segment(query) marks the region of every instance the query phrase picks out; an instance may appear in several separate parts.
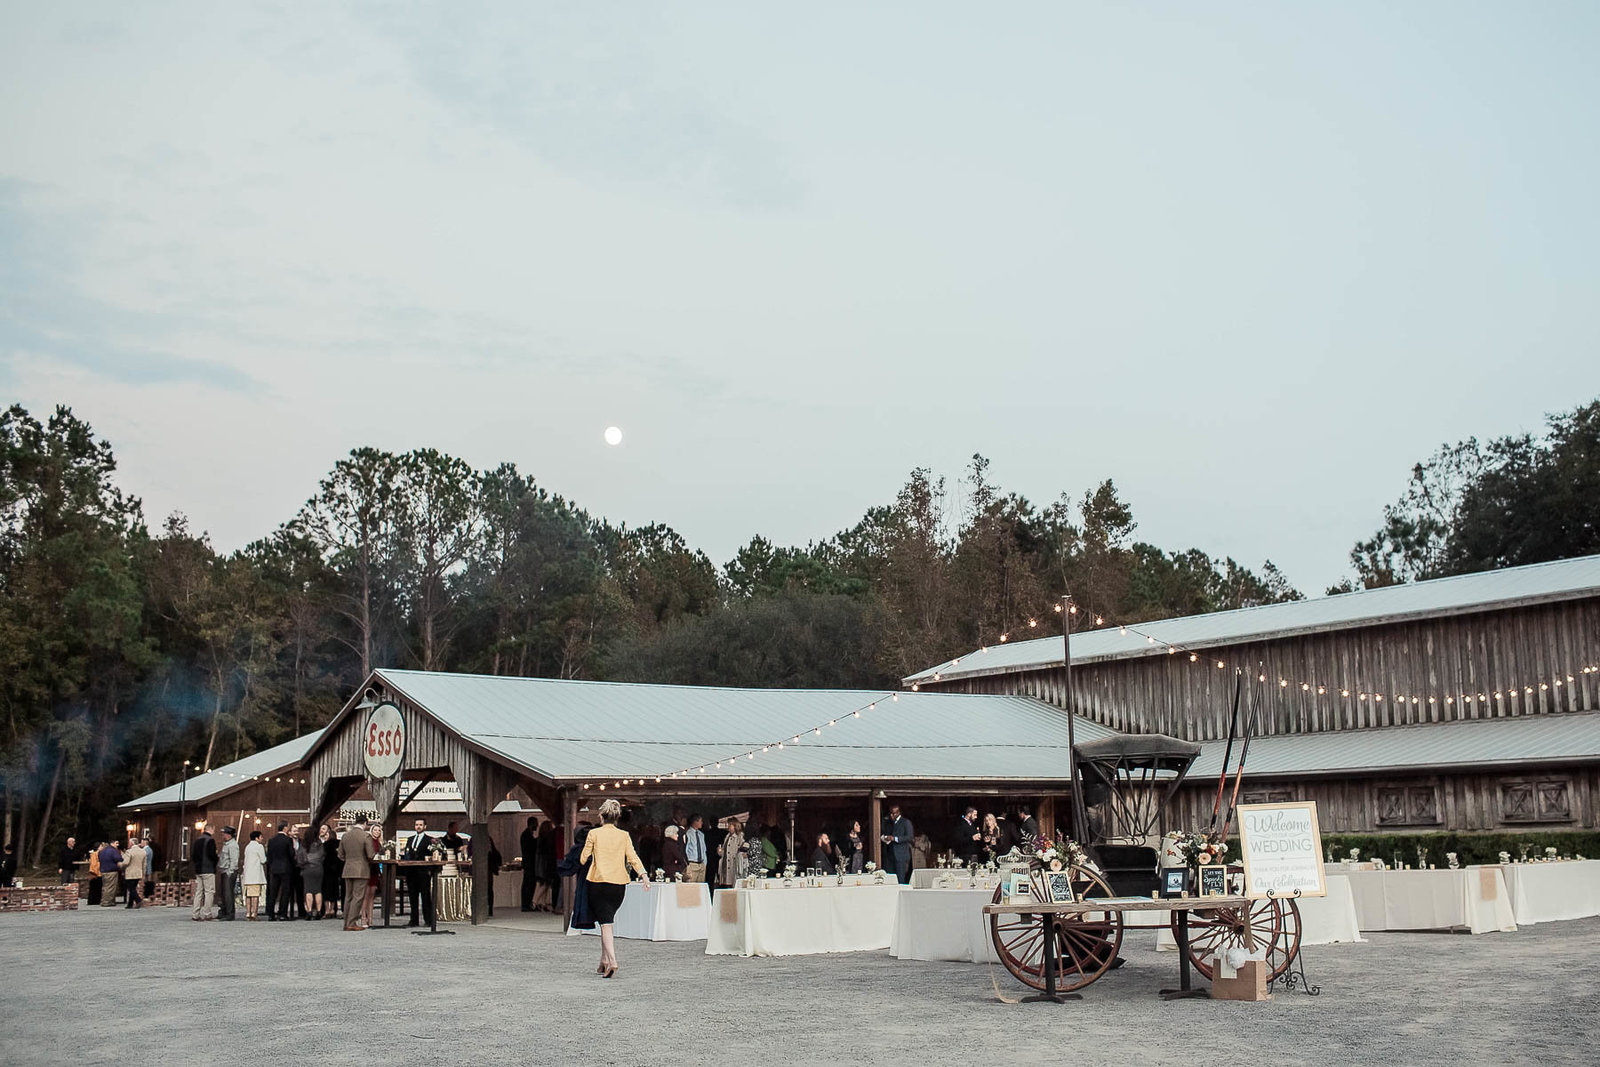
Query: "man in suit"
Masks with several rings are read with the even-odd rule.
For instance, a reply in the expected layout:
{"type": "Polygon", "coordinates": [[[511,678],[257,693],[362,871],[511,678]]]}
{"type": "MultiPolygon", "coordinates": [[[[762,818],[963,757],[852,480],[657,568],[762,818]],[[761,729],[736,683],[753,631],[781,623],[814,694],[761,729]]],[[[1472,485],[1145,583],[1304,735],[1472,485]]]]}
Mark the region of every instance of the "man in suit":
{"type": "MultiPolygon", "coordinates": [[[[406,868],[405,875],[411,914],[409,926],[434,925],[434,909],[432,868],[406,868]]],[[[403,860],[413,862],[428,860],[430,840],[426,833],[426,821],[419,818],[414,821],[414,831],[401,855],[403,860]]]]}
{"type": "Polygon", "coordinates": [[[295,855],[294,844],[287,831],[289,825],[285,822],[279,822],[277,832],[267,846],[268,904],[268,921],[289,920],[291,903],[293,875],[295,870],[295,855]]]}
{"type": "Polygon", "coordinates": [[[955,833],[954,850],[964,867],[982,854],[983,850],[982,834],[978,822],[978,810],[970,804],[959,821],[955,833]]]}
{"type": "Polygon", "coordinates": [[[234,890],[240,862],[240,850],[236,840],[236,830],[230,826],[221,828],[223,844],[218,857],[216,880],[217,889],[218,917],[219,921],[235,921],[235,905],[234,890]]]}
{"type": "Polygon", "coordinates": [[[365,814],[358,814],[354,825],[340,838],[337,854],[343,863],[345,931],[360,931],[368,929],[362,917],[373,862],[376,858],[376,850],[365,814]]]}
{"type": "Polygon", "coordinates": [[[911,845],[914,834],[913,823],[903,815],[899,804],[892,804],[881,837],[882,843],[889,846],[888,865],[902,885],[909,885],[912,868],[911,857],[911,845]]]}
{"type": "Polygon", "coordinates": [[[539,844],[538,825],[539,819],[535,816],[529,816],[519,842],[522,860],[521,907],[522,912],[531,912],[535,910],[532,903],[536,888],[535,866],[539,844]]]}
{"type": "Polygon", "coordinates": [[[1030,806],[1025,803],[1018,806],[1018,812],[1021,822],[1021,831],[1024,842],[1030,841],[1039,837],[1039,826],[1037,820],[1032,816],[1030,806]]]}

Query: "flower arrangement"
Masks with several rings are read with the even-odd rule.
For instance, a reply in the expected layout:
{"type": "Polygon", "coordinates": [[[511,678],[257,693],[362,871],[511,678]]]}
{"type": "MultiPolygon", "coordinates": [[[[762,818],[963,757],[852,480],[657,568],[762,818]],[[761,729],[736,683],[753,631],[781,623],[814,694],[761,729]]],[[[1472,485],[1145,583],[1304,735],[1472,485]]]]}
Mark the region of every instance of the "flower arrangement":
{"type": "Polygon", "coordinates": [[[665,872],[663,868],[657,867],[654,872],[654,881],[659,883],[665,881],[665,872]]]}
{"type": "Polygon", "coordinates": [[[878,865],[873,861],[867,861],[864,868],[867,873],[871,873],[876,871],[878,865]]]}
{"type": "Polygon", "coordinates": [[[1337,843],[1333,843],[1329,845],[1327,852],[1327,860],[1330,864],[1336,862],[1336,855],[1341,850],[1341,846],[1337,843]]]}
{"type": "Polygon", "coordinates": [[[1419,846],[1416,848],[1417,864],[1417,869],[1422,870],[1428,868],[1427,859],[1429,853],[1429,849],[1419,846]]]}
{"type": "Polygon", "coordinates": [[[1353,864],[1358,863],[1361,855],[1361,849],[1358,847],[1352,847],[1349,851],[1349,862],[1353,864]]]}
{"type": "Polygon", "coordinates": [[[1080,844],[1058,831],[1054,840],[1024,834],[1024,841],[1028,851],[1030,866],[1053,871],[1060,871],[1071,866],[1084,864],[1088,856],[1080,844]]]}
{"type": "Polygon", "coordinates": [[[1544,848],[1544,854],[1547,861],[1552,861],[1556,859],[1558,854],[1558,849],[1552,846],[1544,848]]]}
{"type": "Polygon", "coordinates": [[[1519,858],[1518,862],[1527,862],[1528,854],[1530,847],[1527,843],[1523,842],[1518,844],[1519,854],[1519,858]]]}
{"type": "Polygon", "coordinates": [[[1184,856],[1188,867],[1192,869],[1207,865],[1224,862],[1228,847],[1227,842],[1219,837],[1214,839],[1209,835],[1197,832],[1189,832],[1179,834],[1176,844],[1184,856]]]}
{"type": "Polygon", "coordinates": [[[1447,852],[1446,857],[1449,869],[1454,870],[1459,868],[1459,858],[1457,852],[1447,852]]]}
{"type": "Polygon", "coordinates": [[[1511,863],[1511,856],[1509,852],[1501,850],[1498,854],[1499,863],[1503,865],[1511,863]]]}

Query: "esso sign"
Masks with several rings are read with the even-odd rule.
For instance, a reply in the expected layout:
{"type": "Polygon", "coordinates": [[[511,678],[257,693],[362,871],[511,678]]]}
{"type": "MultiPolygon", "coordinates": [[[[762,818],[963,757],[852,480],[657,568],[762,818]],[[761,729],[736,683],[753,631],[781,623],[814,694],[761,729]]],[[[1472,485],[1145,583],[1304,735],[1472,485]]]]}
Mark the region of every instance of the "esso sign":
{"type": "Polygon", "coordinates": [[[362,742],[366,770],[372,779],[381,780],[391,778],[401,767],[405,745],[405,723],[398,707],[390,703],[385,703],[373,708],[366,721],[362,742]]]}

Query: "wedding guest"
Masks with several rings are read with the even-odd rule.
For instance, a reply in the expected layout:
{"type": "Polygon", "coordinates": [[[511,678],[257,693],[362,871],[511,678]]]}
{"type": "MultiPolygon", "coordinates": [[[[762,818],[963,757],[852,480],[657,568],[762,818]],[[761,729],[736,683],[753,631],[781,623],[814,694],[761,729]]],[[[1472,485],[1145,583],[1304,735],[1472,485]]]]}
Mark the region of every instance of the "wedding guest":
{"type": "Polygon", "coordinates": [[[978,825],[978,811],[976,807],[969,805],[957,823],[953,835],[953,850],[962,866],[966,866],[978,858],[982,851],[982,833],[978,825]]]}
{"type": "Polygon", "coordinates": [[[502,869],[503,857],[491,836],[488,840],[488,851],[487,862],[489,879],[487,886],[487,893],[488,913],[491,918],[494,914],[495,894],[495,883],[502,869]]]}
{"type": "Polygon", "coordinates": [[[675,825],[668,825],[663,830],[661,868],[667,881],[673,881],[686,870],[687,864],[683,846],[679,840],[680,828],[675,825]]]}
{"type": "Polygon", "coordinates": [[[987,813],[983,817],[980,827],[981,845],[984,855],[979,858],[991,859],[1007,850],[1000,848],[1002,837],[1002,829],[1000,824],[993,813],[987,813]]]}
{"type": "Polygon", "coordinates": [[[258,830],[252,830],[243,854],[243,873],[242,880],[248,921],[258,921],[260,905],[267,885],[267,860],[265,848],[261,841],[262,833],[258,830]]]}
{"type": "Polygon", "coordinates": [[[547,821],[540,829],[536,862],[538,878],[545,888],[544,904],[547,912],[555,912],[560,909],[561,877],[556,869],[560,860],[560,836],[555,821],[547,821]]]}
{"type": "Polygon", "coordinates": [[[267,900],[267,921],[289,921],[292,893],[292,875],[295,863],[293,843],[288,833],[288,823],[279,822],[276,833],[266,847],[268,883],[267,900]]]}
{"type": "Polygon", "coordinates": [[[601,930],[601,959],[598,972],[610,980],[619,969],[615,952],[614,925],[616,912],[622,903],[629,880],[629,867],[641,874],[644,892],[650,890],[649,875],[634,848],[631,837],[615,825],[622,812],[620,803],[612,797],[600,806],[602,824],[587,835],[579,860],[590,864],[586,879],[594,920],[601,930]]]}
{"type": "Polygon", "coordinates": [[[209,823],[204,823],[200,835],[194,842],[191,855],[195,875],[194,908],[191,918],[197,921],[210,921],[216,916],[215,895],[218,854],[209,823]]]}
{"type": "Polygon", "coordinates": [[[731,887],[746,874],[746,858],[744,850],[744,839],[742,824],[735,818],[728,818],[727,823],[727,832],[718,847],[719,855],[718,885],[731,887]]]}
{"type": "Polygon", "coordinates": [[[864,872],[866,859],[864,837],[860,820],[856,820],[851,823],[843,849],[845,855],[846,873],[856,874],[864,872]]]}
{"type": "Polygon", "coordinates": [[[1031,813],[1031,807],[1028,803],[1018,804],[1018,813],[1021,823],[1020,829],[1022,840],[1026,842],[1034,840],[1040,836],[1038,823],[1031,813]]]}
{"type": "Polygon", "coordinates": [[[87,864],[89,877],[87,906],[91,907],[100,905],[103,891],[103,880],[99,860],[99,850],[105,847],[105,842],[101,842],[96,848],[90,851],[87,864]]]}
{"type": "Polygon", "coordinates": [[[913,867],[912,842],[915,835],[912,822],[904,816],[898,804],[891,804],[889,815],[881,840],[883,844],[889,846],[886,857],[886,866],[891,867],[901,885],[908,885],[913,867]]]}
{"type": "Polygon", "coordinates": [[[779,868],[781,857],[779,843],[781,834],[777,827],[768,824],[764,829],[761,836],[762,862],[763,871],[768,874],[775,874],[779,868]]]}
{"type": "Polygon", "coordinates": [[[18,861],[15,843],[7,842],[0,854],[0,886],[11,887],[15,881],[18,861]]]}
{"type": "Polygon", "coordinates": [[[119,884],[122,854],[115,841],[104,843],[98,854],[102,883],[100,903],[102,907],[114,907],[119,884]]]}
{"type": "Polygon", "coordinates": [[[144,892],[144,898],[149,899],[153,897],[156,877],[155,856],[153,845],[149,837],[145,837],[140,840],[146,857],[145,872],[146,882],[144,892]]]}
{"type": "Polygon", "coordinates": [[[460,856],[468,846],[467,840],[460,835],[457,828],[459,824],[455,821],[448,821],[447,828],[442,840],[443,847],[448,850],[453,850],[460,856]]]}
{"type": "MultiPolygon", "coordinates": [[[[366,893],[362,906],[362,914],[363,928],[370,928],[375,903],[380,885],[381,861],[376,858],[382,854],[384,833],[382,825],[377,823],[371,823],[369,837],[373,845],[374,860],[370,870],[366,893]]],[[[395,907],[386,894],[384,902],[386,915],[395,907]]]]}
{"type": "Polygon", "coordinates": [[[61,885],[70,884],[77,880],[76,867],[79,860],[76,838],[70,835],[58,853],[58,865],[61,885]]]}
{"type": "Polygon", "coordinates": [[[573,845],[558,865],[558,876],[574,878],[569,927],[583,930],[594,929],[595,923],[590,908],[587,887],[587,877],[590,867],[589,861],[581,859],[591,826],[587,821],[580,821],[577,826],[573,845]]]}
{"type": "Polygon", "coordinates": [[[132,910],[142,907],[142,903],[140,890],[144,880],[146,855],[143,849],[136,840],[130,840],[130,846],[124,856],[122,874],[126,892],[126,908],[132,910]]]}
{"type": "Polygon", "coordinates": [[[320,827],[314,835],[309,824],[305,829],[299,854],[301,858],[300,873],[303,896],[304,918],[308,920],[317,920],[321,918],[323,907],[322,889],[324,877],[324,865],[328,857],[326,845],[326,826],[320,827]]]}
{"type": "Polygon", "coordinates": [[[817,835],[816,846],[811,856],[810,867],[815,869],[821,873],[830,874],[835,874],[837,869],[829,836],[825,831],[817,835]]]}
{"type": "Polygon", "coordinates": [[[342,865],[336,853],[338,841],[332,827],[325,823],[319,827],[318,836],[324,847],[323,880],[321,889],[323,906],[322,917],[335,917],[339,915],[343,890],[342,865]]]}
{"type": "Polygon", "coordinates": [[[521,911],[526,912],[535,911],[534,899],[539,881],[537,869],[537,861],[539,850],[539,819],[535,816],[529,816],[519,839],[522,867],[521,894],[521,911]]]}
{"type": "Polygon", "coordinates": [[[369,831],[366,814],[358,814],[354,825],[341,836],[337,851],[338,858],[343,862],[344,890],[344,930],[349,931],[361,931],[368,928],[363,917],[365,901],[373,862],[377,855],[372,835],[369,831]]]}
{"type": "MultiPolygon", "coordinates": [[[[404,875],[411,914],[408,926],[415,927],[421,924],[434,926],[433,871],[429,868],[405,868],[404,875]]],[[[426,832],[426,821],[419,818],[414,821],[414,832],[402,853],[401,859],[411,862],[418,862],[428,859],[430,841],[426,832]]]]}
{"type": "Polygon", "coordinates": [[[220,832],[224,843],[219,851],[217,870],[217,890],[218,920],[232,922],[235,918],[235,888],[240,862],[240,850],[236,840],[237,830],[232,827],[223,827],[220,832]]]}
{"type": "Polygon", "coordinates": [[[705,835],[702,828],[704,818],[698,813],[694,813],[690,818],[683,840],[686,863],[684,882],[706,882],[706,877],[708,856],[705,835]]]}

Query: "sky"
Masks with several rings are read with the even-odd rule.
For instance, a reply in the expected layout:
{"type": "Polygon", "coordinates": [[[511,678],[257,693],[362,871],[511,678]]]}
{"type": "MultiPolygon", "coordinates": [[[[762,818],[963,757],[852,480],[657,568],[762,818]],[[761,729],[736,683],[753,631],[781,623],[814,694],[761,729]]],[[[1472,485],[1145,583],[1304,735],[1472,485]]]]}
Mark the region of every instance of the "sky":
{"type": "Polygon", "coordinates": [[[991,459],[990,479],[1042,505],[1113,478],[1150,543],[1276,564],[1311,594],[1349,573],[1348,552],[1401,493],[1411,466],[1443,442],[1521,432],[1600,394],[1600,122],[1600,5],[1575,3],[889,4],[46,4],[0,1],[0,397],[42,415],[65,403],[109,440],[152,525],[180,510],[221,549],[239,548],[290,518],[349,449],[435,447],[487,468],[505,461],[613,522],[666,522],[721,564],[753,535],[799,545],[849,527],[925,465],[957,484],[973,452],[991,459]]]}

